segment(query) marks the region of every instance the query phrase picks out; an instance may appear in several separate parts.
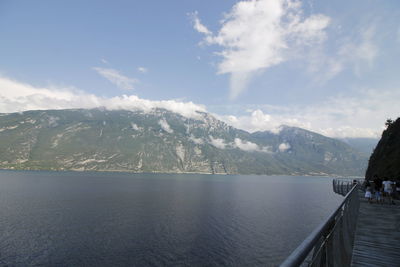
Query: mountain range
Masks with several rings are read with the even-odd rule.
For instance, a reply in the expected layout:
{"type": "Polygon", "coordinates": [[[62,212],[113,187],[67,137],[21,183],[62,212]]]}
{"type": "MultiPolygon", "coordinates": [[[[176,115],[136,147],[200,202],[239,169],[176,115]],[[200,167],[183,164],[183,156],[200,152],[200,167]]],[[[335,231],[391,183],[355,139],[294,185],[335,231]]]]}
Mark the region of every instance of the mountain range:
{"type": "Polygon", "coordinates": [[[344,142],[296,127],[282,126],[275,133],[270,131],[250,133],[230,126],[208,113],[200,112],[195,116],[189,118],[164,109],[156,109],[149,111],[108,110],[98,109],[52,110],[28,111],[18,113],[0,114],[0,169],[107,171],[186,173],[259,174],[310,175],[326,175],[355,176],[364,175],[369,155],[354,148],[344,142]]]}

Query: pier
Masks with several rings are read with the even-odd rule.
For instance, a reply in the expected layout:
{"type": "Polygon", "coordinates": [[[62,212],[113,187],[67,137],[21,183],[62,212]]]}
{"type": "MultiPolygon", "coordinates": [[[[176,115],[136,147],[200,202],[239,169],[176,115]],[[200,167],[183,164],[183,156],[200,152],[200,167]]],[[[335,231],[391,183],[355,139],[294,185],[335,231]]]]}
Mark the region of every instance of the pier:
{"type": "Polygon", "coordinates": [[[395,205],[372,203],[374,204],[369,204],[367,200],[365,200],[362,192],[359,192],[360,201],[360,205],[352,256],[352,262],[351,266],[388,266],[392,267],[396,266],[400,266],[400,203],[398,200],[395,205]]]}
{"type": "Polygon", "coordinates": [[[361,186],[362,180],[357,180],[356,184],[352,179],[333,179],[333,188],[334,192],[345,196],[343,201],[335,211],[301,243],[281,265],[285,267],[294,266],[400,266],[400,201],[395,201],[396,205],[391,205],[387,202],[383,204],[376,203],[369,203],[364,197],[364,192],[361,186]]]}

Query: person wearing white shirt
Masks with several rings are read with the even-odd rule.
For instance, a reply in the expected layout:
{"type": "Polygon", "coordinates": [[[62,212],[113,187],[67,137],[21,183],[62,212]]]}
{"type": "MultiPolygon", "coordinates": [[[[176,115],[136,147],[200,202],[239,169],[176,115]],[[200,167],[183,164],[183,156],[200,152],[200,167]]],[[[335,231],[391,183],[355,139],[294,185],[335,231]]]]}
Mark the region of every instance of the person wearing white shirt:
{"type": "Polygon", "coordinates": [[[392,187],[393,182],[389,180],[389,179],[385,177],[383,182],[382,183],[384,187],[384,193],[386,197],[387,195],[390,204],[394,204],[394,201],[392,199],[393,188],[392,187]]]}

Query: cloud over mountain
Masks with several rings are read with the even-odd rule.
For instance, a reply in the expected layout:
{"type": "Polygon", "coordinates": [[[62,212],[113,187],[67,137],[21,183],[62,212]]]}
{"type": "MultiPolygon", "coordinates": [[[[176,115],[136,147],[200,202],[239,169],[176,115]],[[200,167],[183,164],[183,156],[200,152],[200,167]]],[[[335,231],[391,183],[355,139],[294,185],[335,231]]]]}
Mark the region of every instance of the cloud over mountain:
{"type": "Polygon", "coordinates": [[[219,138],[215,138],[211,136],[209,136],[210,140],[210,142],[209,143],[215,147],[221,149],[225,149],[227,145],[223,139],[219,138]]]}
{"type": "Polygon", "coordinates": [[[381,88],[377,89],[368,89],[358,90],[357,95],[353,97],[345,96],[338,96],[332,97],[320,103],[309,105],[287,106],[270,106],[260,107],[250,111],[247,115],[233,116],[234,115],[217,116],[218,118],[235,127],[240,129],[244,129],[251,132],[260,131],[265,131],[280,132],[280,125],[285,125],[294,126],[314,131],[327,136],[340,138],[351,137],[377,138],[380,136],[384,126],[384,121],[388,118],[397,118],[400,113],[400,107],[397,102],[400,97],[400,90],[393,88],[386,89],[381,88]]]}
{"type": "Polygon", "coordinates": [[[159,120],[159,122],[158,122],[161,127],[165,132],[169,133],[173,133],[173,131],[169,124],[168,123],[165,119],[161,119],[163,120],[159,120]]]}
{"type": "MultiPolygon", "coordinates": [[[[266,130],[278,133],[281,125],[295,126],[317,132],[330,137],[370,137],[377,138],[382,133],[384,121],[388,118],[396,118],[400,112],[398,101],[400,97],[400,90],[393,88],[385,88],[369,89],[358,90],[357,97],[339,96],[330,98],[323,102],[310,105],[286,106],[259,106],[242,115],[223,115],[213,114],[218,118],[237,128],[252,132],[266,130]]],[[[143,99],[135,95],[125,95],[110,97],[101,97],[70,87],[57,87],[53,86],[43,87],[38,87],[0,76],[0,112],[7,113],[29,110],[88,108],[104,107],[111,110],[139,110],[150,112],[157,108],[162,108],[182,115],[189,118],[201,119],[201,115],[196,111],[207,112],[206,107],[192,102],[185,102],[174,100],[153,100],[143,99]]],[[[228,145],[215,139],[212,143],[220,147],[228,145]]]]}
{"type": "Polygon", "coordinates": [[[125,95],[112,97],[108,98],[86,93],[75,88],[43,87],[37,87],[10,79],[4,77],[0,77],[0,112],[17,112],[27,110],[67,109],[76,108],[89,108],[104,107],[111,110],[125,109],[128,110],[142,110],[148,112],[156,108],[163,108],[177,113],[186,117],[199,118],[197,111],[206,111],[204,106],[195,104],[192,102],[181,102],[174,100],[168,100],[154,101],[140,98],[135,95],[125,95]]]}
{"type": "Polygon", "coordinates": [[[234,142],[234,146],[244,151],[253,152],[268,152],[266,153],[272,152],[266,147],[260,148],[260,146],[252,142],[243,140],[239,138],[235,138],[234,142]]]}

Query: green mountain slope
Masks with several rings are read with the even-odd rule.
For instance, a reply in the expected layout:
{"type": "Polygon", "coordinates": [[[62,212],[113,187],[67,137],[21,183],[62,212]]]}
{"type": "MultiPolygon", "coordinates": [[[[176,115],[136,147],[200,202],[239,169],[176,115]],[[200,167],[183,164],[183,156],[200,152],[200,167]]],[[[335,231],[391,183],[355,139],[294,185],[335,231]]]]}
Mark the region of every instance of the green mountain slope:
{"type": "Polygon", "coordinates": [[[370,155],[371,155],[379,140],[378,138],[343,138],[338,140],[345,142],[346,143],[357,150],[367,154],[370,155]]]}
{"type": "Polygon", "coordinates": [[[20,113],[0,114],[0,168],[13,169],[89,170],[125,171],[140,172],[174,172],[265,174],[301,174],[362,175],[366,165],[366,156],[340,141],[322,136],[299,128],[283,127],[280,133],[260,132],[252,134],[232,127],[206,113],[198,113],[197,118],[188,118],[159,108],[151,112],[135,111],[93,109],[91,110],[64,110],[30,111],[20,113]]]}

